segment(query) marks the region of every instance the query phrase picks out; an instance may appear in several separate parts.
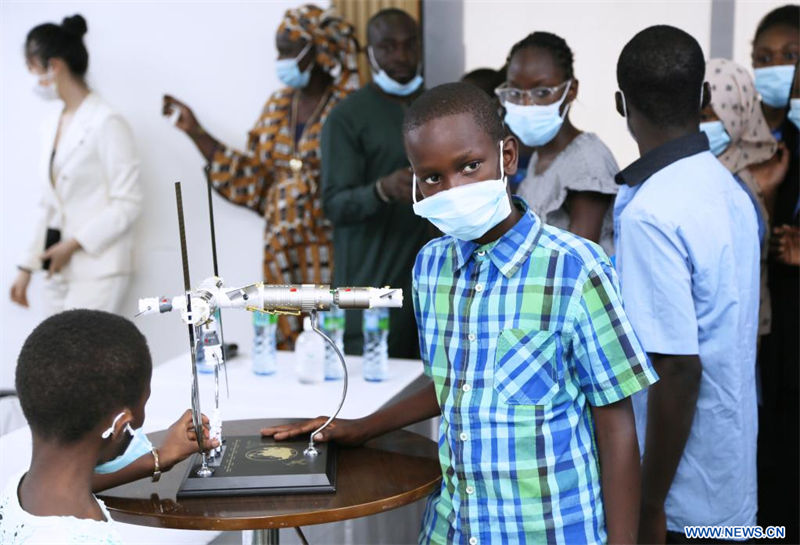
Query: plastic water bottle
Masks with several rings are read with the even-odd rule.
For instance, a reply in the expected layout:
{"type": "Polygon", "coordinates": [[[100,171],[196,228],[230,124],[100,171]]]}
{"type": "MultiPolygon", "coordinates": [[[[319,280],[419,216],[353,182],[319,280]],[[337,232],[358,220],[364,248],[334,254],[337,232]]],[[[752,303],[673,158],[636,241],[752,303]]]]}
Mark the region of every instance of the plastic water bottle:
{"type": "Polygon", "coordinates": [[[277,315],[260,312],[254,312],[253,317],[254,333],[252,359],[252,372],[259,375],[269,375],[275,373],[276,369],[276,347],[277,315]]]}
{"type": "MultiPolygon", "coordinates": [[[[344,345],[343,340],[345,319],[343,310],[337,307],[332,307],[329,312],[320,313],[322,328],[326,335],[332,339],[343,355],[344,353],[344,345]]],[[[329,343],[325,342],[325,380],[339,380],[343,378],[343,371],[340,360],[334,349],[329,343]]]]}
{"type": "Polygon", "coordinates": [[[363,329],[364,337],[363,370],[365,381],[382,381],[388,379],[388,349],[389,311],[386,307],[363,310],[363,329]]]}
{"type": "Polygon", "coordinates": [[[314,383],[324,381],[325,377],[324,361],[325,359],[325,342],[323,338],[313,331],[309,317],[305,317],[303,324],[303,331],[297,338],[295,345],[295,360],[298,378],[301,383],[314,383]]]}

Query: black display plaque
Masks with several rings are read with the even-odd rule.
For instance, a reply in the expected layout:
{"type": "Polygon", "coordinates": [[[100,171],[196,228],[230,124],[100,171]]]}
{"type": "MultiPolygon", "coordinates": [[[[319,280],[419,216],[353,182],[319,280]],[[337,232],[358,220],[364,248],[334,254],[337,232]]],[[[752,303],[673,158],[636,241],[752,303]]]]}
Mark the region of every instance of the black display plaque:
{"type": "Polygon", "coordinates": [[[285,441],[277,442],[273,439],[256,436],[226,436],[222,454],[209,464],[215,470],[212,476],[203,478],[196,475],[201,460],[199,454],[195,454],[176,497],[261,495],[303,493],[331,493],[336,491],[336,455],[334,445],[327,443],[316,444],[319,455],[312,457],[302,453],[308,446],[308,441],[285,441]]]}

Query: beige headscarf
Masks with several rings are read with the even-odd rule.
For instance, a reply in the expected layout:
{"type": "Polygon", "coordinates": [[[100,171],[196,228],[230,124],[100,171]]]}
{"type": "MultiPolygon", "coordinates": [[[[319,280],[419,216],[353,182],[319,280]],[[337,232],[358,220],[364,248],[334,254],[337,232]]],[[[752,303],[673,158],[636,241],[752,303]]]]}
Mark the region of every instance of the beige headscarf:
{"type": "Polygon", "coordinates": [[[771,158],[777,150],[777,143],[771,134],[762,112],[760,102],[752,80],[746,69],[732,61],[724,59],[712,59],[707,62],[705,76],[711,88],[711,107],[722,122],[731,139],[729,147],[718,159],[733,173],[738,173],[749,166],[761,163],[771,158]]]}

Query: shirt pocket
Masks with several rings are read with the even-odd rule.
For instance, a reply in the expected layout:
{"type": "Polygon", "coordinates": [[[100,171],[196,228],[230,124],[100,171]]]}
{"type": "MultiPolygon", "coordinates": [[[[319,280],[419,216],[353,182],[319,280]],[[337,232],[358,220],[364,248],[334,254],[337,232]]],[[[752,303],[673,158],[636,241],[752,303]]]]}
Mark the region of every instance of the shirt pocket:
{"type": "Polygon", "coordinates": [[[506,329],[501,332],[498,338],[494,374],[494,389],[502,401],[510,405],[548,405],[559,391],[558,360],[561,355],[559,333],[551,331],[541,331],[522,329],[506,329]]]}

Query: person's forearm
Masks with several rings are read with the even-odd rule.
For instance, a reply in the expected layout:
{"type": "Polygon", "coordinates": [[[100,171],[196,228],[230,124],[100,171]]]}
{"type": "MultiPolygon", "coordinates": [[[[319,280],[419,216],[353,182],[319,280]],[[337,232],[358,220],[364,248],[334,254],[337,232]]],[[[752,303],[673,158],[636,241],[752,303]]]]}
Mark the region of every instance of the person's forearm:
{"type": "Polygon", "coordinates": [[[211,162],[216,152],[221,146],[218,140],[217,140],[203,129],[200,126],[193,134],[188,134],[200,152],[207,161],[211,162]]]}
{"type": "Polygon", "coordinates": [[[384,209],[385,204],[381,201],[376,192],[374,182],[369,184],[352,188],[323,188],[323,211],[328,219],[336,226],[343,226],[357,224],[368,220],[384,209]]]}
{"type": "Polygon", "coordinates": [[[691,429],[700,387],[702,372],[702,366],[698,356],[670,356],[651,354],[651,360],[660,378],[659,382],[650,387],[648,394],[647,427],[645,448],[642,466],[642,503],[643,509],[653,508],[658,509],[662,508],[670,488],[691,429]]]}
{"type": "Polygon", "coordinates": [[[433,382],[431,382],[413,394],[384,409],[380,410],[364,419],[365,431],[368,439],[373,438],[393,430],[399,429],[441,414],[433,382]]]}
{"type": "Polygon", "coordinates": [[[632,544],[636,542],[641,489],[639,452],[634,419],[630,399],[627,398],[609,406],[592,408],[595,422],[595,433],[600,466],[601,484],[606,521],[606,527],[609,544],[632,544]]]}
{"type": "MultiPolygon", "coordinates": [[[[155,462],[152,453],[147,453],[137,459],[132,463],[120,470],[113,473],[103,474],[94,473],[92,480],[92,490],[96,492],[108,489],[146,477],[152,476],[155,468],[155,462]]],[[[166,468],[161,468],[163,472],[166,468]]]]}

